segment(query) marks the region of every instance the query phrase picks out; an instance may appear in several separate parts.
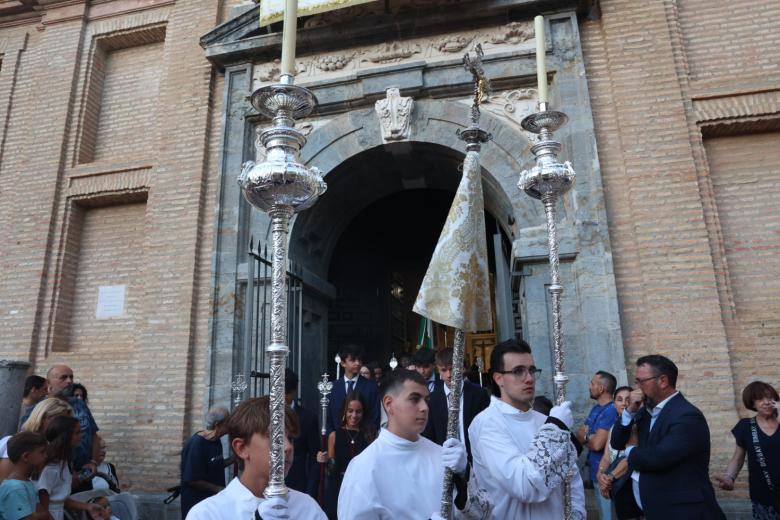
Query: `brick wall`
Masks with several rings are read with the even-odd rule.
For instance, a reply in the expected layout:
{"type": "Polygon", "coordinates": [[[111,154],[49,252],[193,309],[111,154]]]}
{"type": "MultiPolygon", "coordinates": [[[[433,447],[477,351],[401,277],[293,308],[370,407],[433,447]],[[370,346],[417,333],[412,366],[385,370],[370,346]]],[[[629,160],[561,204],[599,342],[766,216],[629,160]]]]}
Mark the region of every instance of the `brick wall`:
{"type": "Polygon", "coordinates": [[[89,389],[92,410],[109,446],[109,459],[117,463],[123,486],[132,491],[162,492],[178,480],[179,454],[183,440],[202,425],[204,389],[208,382],[208,327],[213,217],[216,205],[214,157],[218,154],[221,86],[196,39],[219,23],[220,6],[212,2],[174,3],[164,0],[144,2],[107,2],[87,8],[76,2],[54,3],[39,13],[31,12],[29,22],[4,26],[0,15],[0,44],[21,42],[21,52],[4,55],[0,79],[0,104],[11,99],[0,147],[0,238],[0,358],[31,360],[39,374],[55,363],[66,363],[89,389]],[[98,286],[127,284],[125,316],[101,320],[94,319],[98,286]]]}
{"type": "Polygon", "coordinates": [[[772,191],[776,168],[760,166],[777,159],[778,133],[752,133],[776,125],[778,97],[776,65],[780,60],[779,46],[770,44],[780,36],[777,2],[711,2],[660,0],[642,2],[602,0],[602,19],[582,22],[583,46],[603,177],[625,347],[629,362],[652,351],[669,355],[681,367],[680,389],[707,415],[713,439],[712,473],[722,472],[735,446],[728,432],[737,418],[739,394],[746,381],[763,376],[777,386],[777,362],[761,362],[775,343],[772,297],[777,295],[771,264],[775,246],[772,231],[777,211],[762,198],[772,191]],[[703,135],[720,135],[724,132],[733,137],[711,138],[705,142],[703,135]]]}
{"type": "MultiPolygon", "coordinates": [[[[780,132],[769,132],[747,135],[706,139],[705,143],[723,236],[735,308],[734,320],[729,322],[728,332],[731,345],[736,389],[740,390],[752,380],[764,380],[778,387],[780,372],[780,361],[777,356],[778,338],[780,334],[780,304],[777,297],[780,292],[780,263],[777,258],[780,247],[780,209],[777,202],[780,191],[780,132]]],[[[746,414],[752,413],[743,409],[746,414]]]]}
{"type": "Polygon", "coordinates": [[[103,84],[100,114],[98,119],[94,160],[123,159],[148,155],[148,149],[153,140],[152,131],[162,69],[163,42],[110,51],[105,59],[105,77],[103,84]]]}

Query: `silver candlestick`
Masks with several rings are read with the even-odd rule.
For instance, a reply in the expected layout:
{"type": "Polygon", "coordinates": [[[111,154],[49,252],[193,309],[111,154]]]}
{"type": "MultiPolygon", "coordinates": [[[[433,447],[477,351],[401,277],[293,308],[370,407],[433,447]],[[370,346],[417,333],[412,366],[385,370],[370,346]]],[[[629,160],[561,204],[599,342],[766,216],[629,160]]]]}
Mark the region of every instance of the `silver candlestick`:
{"type": "Polygon", "coordinates": [[[340,364],[342,360],[338,352],[334,358],[334,360],[336,367],[336,380],[340,380],[340,364]]]}
{"type": "Polygon", "coordinates": [[[295,126],[295,119],[309,115],[316,105],[316,98],[309,90],[292,84],[292,75],[282,75],[282,82],[262,87],[252,94],[251,103],[260,114],[272,118],[272,125],[260,132],[258,141],[266,150],[266,158],[262,163],[246,162],[238,180],[247,201],[256,208],[269,214],[272,221],[272,294],[271,341],[267,349],[270,359],[271,452],[269,482],[264,494],[268,498],[288,495],[284,483],[284,421],[285,407],[284,394],[286,358],[288,353],[287,338],[287,303],[288,225],[293,214],[312,206],[327,188],[318,170],[300,163],[300,150],[307,140],[295,126]]]}
{"type": "MultiPolygon", "coordinates": [[[[556,141],[552,137],[553,132],[568,122],[568,117],[562,112],[548,110],[548,103],[540,103],[538,112],[528,116],[520,123],[524,129],[538,135],[536,144],[530,148],[536,159],[536,166],[522,172],[517,186],[531,197],[541,200],[546,216],[551,277],[550,291],[553,323],[553,353],[555,396],[555,402],[557,406],[565,401],[566,387],[569,379],[564,370],[565,354],[562,335],[561,297],[563,292],[559,269],[559,247],[557,235],[557,200],[570,189],[574,182],[576,174],[568,161],[560,163],[557,156],[561,149],[561,143],[556,141]]],[[[564,512],[566,520],[571,518],[571,487],[570,478],[566,478],[564,492],[565,497],[564,512]]]]}

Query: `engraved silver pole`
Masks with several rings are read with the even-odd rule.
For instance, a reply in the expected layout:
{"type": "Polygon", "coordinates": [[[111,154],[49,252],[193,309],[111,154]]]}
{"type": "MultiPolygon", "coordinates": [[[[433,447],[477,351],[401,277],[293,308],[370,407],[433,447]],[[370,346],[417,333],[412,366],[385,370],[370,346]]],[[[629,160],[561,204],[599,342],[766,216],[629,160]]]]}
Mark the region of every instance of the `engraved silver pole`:
{"type": "MultiPolygon", "coordinates": [[[[459,419],[463,377],[463,358],[465,346],[465,333],[460,329],[456,329],[453,350],[451,385],[448,400],[447,439],[454,438],[459,439],[459,419]]],[[[440,515],[446,519],[452,518],[452,500],[453,471],[445,467],[440,508],[440,515]]]]}
{"type": "MultiPolygon", "coordinates": [[[[463,56],[464,68],[471,73],[474,81],[473,102],[471,110],[471,125],[465,130],[458,130],[457,136],[466,143],[466,152],[480,152],[481,144],[488,142],[492,137],[489,133],[479,127],[480,103],[488,97],[490,92],[490,83],[482,67],[481,59],[483,55],[482,46],[478,43],[475,47],[475,58],[471,58],[468,53],[463,56]]],[[[463,379],[463,369],[465,349],[465,335],[463,330],[458,328],[455,332],[453,351],[453,360],[447,424],[447,439],[454,438],[459,438],[459,429],[460,407],[463,379]]],[[[443,518],[448,519],[452,518],[452,489],[453,471],[445,467],[440,508],[440,513],[443,518]]]]}
{"type": "Polygon", "coordinates": [[[246,162],[238,180],[247,201],[256,208],[269,214],[272,221],[272,280],[271,342],[266,350],[270,357],[270,391],[271,425],[270,469],[269,482],[264,494],[266,498],[287,496],[287,489],[284,484],[284,421],[285,407],[284,394],[286,358],[289,350],[287,343],[287,310],[288,226],[293,214],[312,206],[327,188],[317,168],[309,168],[300,163],[300,151],[306,141],[301,132],[295,128],[295,119],[308,116],[316,105],[316,97],[306,89],[292,84],[292,76],[284,76],[285,83],[272,84],[256,90],[251,97],[251,103],[260,114],[273,118],[272,125],[259,133],[258,144],[266,148],[266,158],[262,163],[246,162]]]}
{"type": "MultiPolygon", "coordinates": [[[[321,395],[320,403],[321,407],[321,451],[327,451],[327,431],[326,427],[327,423],[327,412],[329,401],[328,396],[332,390],[333,384],[329,379],[327,372],[322,374],[322,379],[318,382],[317,387],[321,395]]],[[[324,504],[325,463],[320,463],[320,476],[318,492],[318,500],[320,504],[324,504]]]]}
{"type": "MultiPolygon", "coordinates": [[[[563,113],[547,110],[547,103],[541,103],[539,112],[528,116],[520,123],[524,129],[538,135],[536,144],[530,148],[536,159],[536,165],[521,173],[518,187],[531,197],[538,199],[543,203],[547,225],[551,280],[550,291],[553,322],[553,353],[555,396],[555,402],[557,406],[565,401],[566,385],[569,379],[564,370],[565,354],[563,345],[562,328],[561,298],[563,291],[560,279],[559,264],[559,247],[557,235],[557,200],[569,190],[574,182],[576,175],[569,162],[560,163],[557,156],[561,149],[561,144],[552,138],[553,132],[565,124],[569,118],[563,113]]],[[[567,520],[571,518],[572,509],[571,498],[571,474],[565,479],[564,496],[564,516],[567,520]]]]}
{"type": "Polygon", "coordinates": [[[327,432],[326,428],[327,416],[327,410],[329,402],[328,396],[331,392],[334,383],[329,381],[329,377],[327,372],[322,374],[322,379],[318,382],[317,387],[321,395],[320,403],[321,407],[321,435],[325,436],[327,432]]]}

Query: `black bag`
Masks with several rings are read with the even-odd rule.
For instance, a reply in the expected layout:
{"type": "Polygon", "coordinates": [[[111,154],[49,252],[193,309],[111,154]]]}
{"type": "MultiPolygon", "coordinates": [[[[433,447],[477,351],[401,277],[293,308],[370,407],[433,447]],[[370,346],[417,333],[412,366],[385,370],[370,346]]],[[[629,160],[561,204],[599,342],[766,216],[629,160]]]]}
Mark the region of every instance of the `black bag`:
{"type": "MultiPolygon", "coordinates": [[[[626,471],[626,473],[613,481],[611,490],[610,491],[610,498],[614,500],[615,495],[618,493],[631,477],[631,471],[626,471]]],[[[625,456],[621,455],[612,460],[610,464],[605,473],[609,474],[613,472],[621,461],[625,460],[625,456]]]]}

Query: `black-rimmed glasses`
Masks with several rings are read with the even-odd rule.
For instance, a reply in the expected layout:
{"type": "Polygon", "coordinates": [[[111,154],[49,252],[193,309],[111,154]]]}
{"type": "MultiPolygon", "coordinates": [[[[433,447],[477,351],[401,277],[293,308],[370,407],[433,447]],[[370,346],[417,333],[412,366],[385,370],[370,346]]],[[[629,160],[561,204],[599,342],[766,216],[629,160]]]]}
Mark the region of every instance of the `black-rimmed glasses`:
{"type": "Polygon", "coordinates": [[[534,378],[537,378],[541,374],[542,370],[534,366],[528,367],[521,365],[515,367],[511,370],[501,371],[496,371],[497,373],[504,374],[511,374],[517,377],[522,378],[529,374],[534,378]]]}

